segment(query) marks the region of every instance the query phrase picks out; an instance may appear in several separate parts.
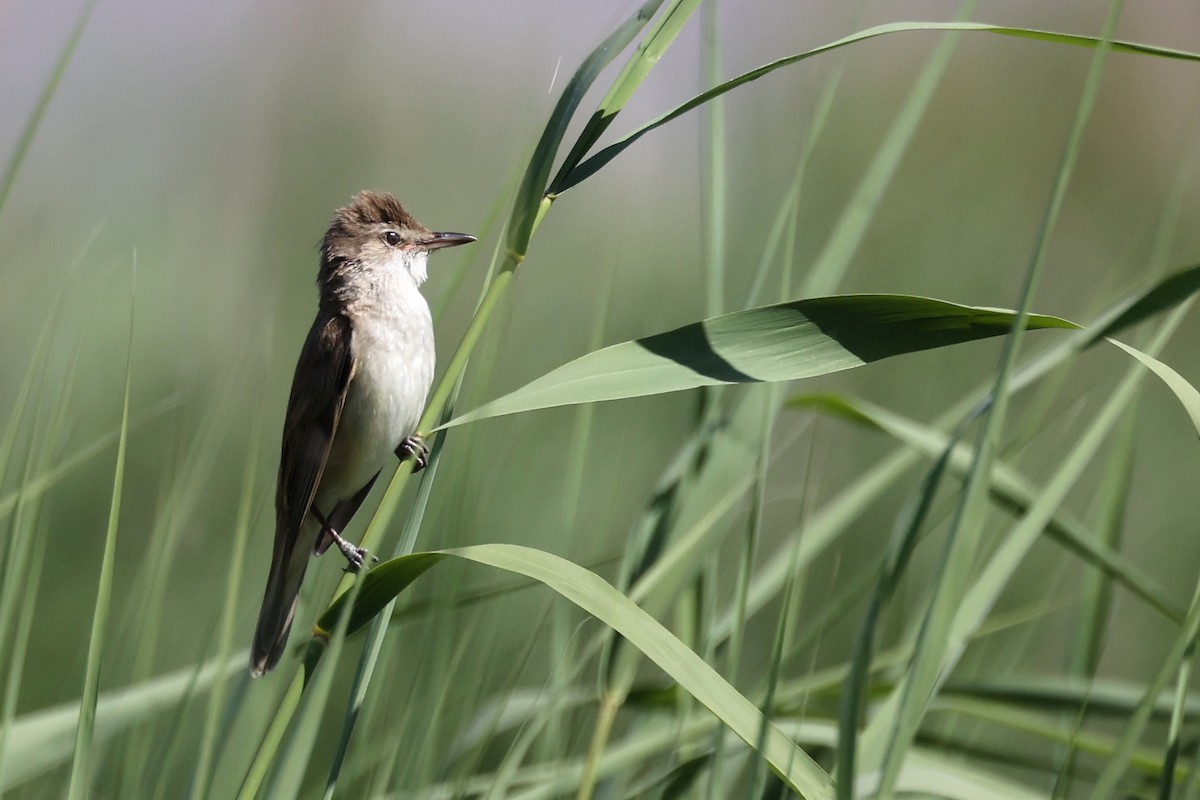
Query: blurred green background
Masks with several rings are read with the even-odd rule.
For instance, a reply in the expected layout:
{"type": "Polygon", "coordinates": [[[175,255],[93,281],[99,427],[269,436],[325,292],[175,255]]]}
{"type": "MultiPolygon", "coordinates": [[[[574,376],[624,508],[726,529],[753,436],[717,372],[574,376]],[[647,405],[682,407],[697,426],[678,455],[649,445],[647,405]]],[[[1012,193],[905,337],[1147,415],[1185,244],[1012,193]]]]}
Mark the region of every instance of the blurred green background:
{"type": "MultiPolygon", "coordinates": [[[[248,441],[255,436],[263,448],[240,622],[248,644],[268,563],[278,435],[294,362],[315,308],[316,245],[334,209],[363,187],[394,191],[427,226],[482,234],[472,252],[435,258],[428,285],[443,364],[462,335],[499,233],[486,220],[527,156],[562,85],[583,57],[633,7],[626,3],[99,2],[26,155],[1,215],[0,418],[7,419],[43,323],[52,319],[50,351],[35,402],[47,411],[66,397],[65,427],[23,425],[17,441],[57,462],[118,426],[133,292],[132,429],[119,542],[110,677],[175,669],[206,658],[221,607],[248,441]],[[156,525],[178,531],[159,638],[150,652],[138,652],[145,549],[156,525]]],[[[914,293],[975,305],[1011,307],[1026,269],[1092,52],[1081,48],[966,34],[839,290],[914,293]]],[[[703,110],[657,130],[555,204],[469,372],[460,409],[499,395],[594,347],[666,329],[705,317],[703,110]]],[[[557,410],[481,423],[447,438],[445,479],[435,491],[419,548],[506,541],[544,548],[610,575],[633,521],[693,422],[696,398],[680,395],[600,405],[581,456],[574,438],[577,411],[557,410]],[[576,496],[563,464],[583,457],[583,487],[576,496]]],[[[1112,54],[1033,309],[1081,321],[1145,282],[1155,231],[1169,194],[1183,184],[1182,222],[1168,249],[1172,267],[1200,261],[1200,184],[1192,160],[1200,95],[1195,64],[1112,54]]],[[[727,309],[741,308],[763,240],[792,179],[817,97],[835,69],[845,70],[804,182],[795,244],[800,285],[940,34],[910,33],[873,40],[781,70],[727,96],[727,309]]],[[[111,486],[114,449],[109,446],[53,488],[45,501],[46,561],[18,713],[79,697],[111,486]]],[[[1156,386],[1144,396],[1125,552],[1186,602],[1200,561],[1195,533],[1198,448],[1176,403],[1156,386]]],[[[723,3],[718,11],[725,77],[888,20],[953,18],[954,3],[723,3]]],[[[768,494],[768,546],[800,521],[803,495],[818,504],[893,447],[883,436],[796,412],[782,416],[768,494]]],[[[904,358],[804,385],[852,393],[927,421],[993,373],[1000,344],[989,342],[904,358]]],[[[79,3],[55,1],[0,6],[0,153],[11,154],[80,12],[79,3]]],[[[529,659],[530,627],[553,603],[546,592],[527,592],[471,608],[461,648],[488,658],[464,705],[540,674],[546,659],[529,659]]],[[[1076,436],[1091,392],[1105,393],[1126,359],[1100,350],[1080,360],[1016,462],[1034,479],[1076,436]]],[[[619,134],[706,89],[698,19],[691,23],[614,126],[619,134]]],[[[805,593],[815,605],[849,576],[874,568],[897,513],[895,503],[881,503],[824,556],[805,593]]],[[[1119,595],[1104,672],[1133,677],[1152,667],[1171,626],[1119,595]]],[[[1004,2],[980,2],[972,19],[1096,35],[1108,8],[1101,2],[1004,2]]],[[[1129,4],[1117,37],[1187,50],[1200,41],[1200,16],[1189,2],[1129,4]]],[[[1064,612],[1009,649],[1002,638],[972,658],[1024,668],[1061,665],[1064,612]]],[[[1068,605],[1079,566],[1063,568],[1054,546],[1041,543],[1011,591],[1016,604],[1029,586],[1068,605]]],[[[1200,374],[1195,322],[1187,322],[1163,358],[1189,379],[1200,374]]],[[[421,632],[393,641],[413,673],[393,679],[400,700],[420,692],[421,632]]],[[[306,595],[320,604],[341,568],[326,558],[314,565],[306,595]]],[[[481,571],[449,570],[420,591],[433,596],[463,582],[497,583],[481,571]]],[[[843,659],[853,626],[812,657],[843,659]]],[[[1093,479],[1071,495],[1078,514],[1090,508],[1093,479]]],[[[10,468],[5,493],[17,486],[20,468],[10,468]]]]}

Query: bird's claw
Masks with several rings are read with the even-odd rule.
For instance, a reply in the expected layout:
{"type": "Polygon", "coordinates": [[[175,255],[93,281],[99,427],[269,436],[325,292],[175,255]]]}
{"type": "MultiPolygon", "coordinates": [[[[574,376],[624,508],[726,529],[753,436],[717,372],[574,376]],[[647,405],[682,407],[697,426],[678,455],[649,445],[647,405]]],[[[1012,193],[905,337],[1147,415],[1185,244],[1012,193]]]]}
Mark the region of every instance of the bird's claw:
{"type": "Polygon", "coordinates": [[[369,553],[367,549],[355,546],[342,538],[338,543],[339,549],[347,561],[347,566],[343,571],[347,573],[358,574],[363,568],[368,557],[374,562],[378,562],[379,558],[369,553]]]}
{"type": "Polygon", "coordinates": [[[415,434],[405,438],[397,449],[397,455],[402,459],[411,458],[413,463],[412,471],[416,473],[427,466],[430,450],[419,435],[415,434]]]}
{"type": "Polygon", "coordinates": [[[357,547],[343,538],[337,531],[331,530],[325,532],[330,534],[346,559],[346,569],[341,571],[359,575],[369,556],[373,562],[379,560],[378,555],[371,555],[365,547],[357,547]]]}
{"type": "Polygon", "coordinates": [[[340,550],[347,560],[347,565],[344,571],[357,574],[361,570],[364,565],[367,553],[365,549],[357,547],[347,547],[340,550]]]}

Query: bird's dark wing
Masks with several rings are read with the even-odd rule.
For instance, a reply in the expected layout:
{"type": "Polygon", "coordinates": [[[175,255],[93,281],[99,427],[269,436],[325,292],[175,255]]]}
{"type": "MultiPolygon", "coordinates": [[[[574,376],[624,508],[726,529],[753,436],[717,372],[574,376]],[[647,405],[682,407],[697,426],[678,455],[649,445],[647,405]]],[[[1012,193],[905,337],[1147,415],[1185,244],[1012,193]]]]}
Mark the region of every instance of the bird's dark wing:
{"type": "Polygon", "coordinates": [[[304,524],[321,479],[355,368],[351,350],[351,328],[349,320],[341,314],[320,313],[309,333],[297,365],[285,420],[276,498],[277,523],[270,571],[252,648],[251,665],[253,675],[261,675],[274,667],[285,649],[300,589],[315,540],[301,541],[304,524]]]}
{"type": "MultiPolygon", "coordinates": [[[[297,365],[285,419],[276,497],[277,526],[275,547],[277,552],[283,544],[292,544],[311,506],[321,479],[355,368],[351,352],[351,324],[343,314],[323,314],[318,317],[309,333],[297,365]]],[[[314,543],[308,542],[303,545],[310,549],[314,543]]]]}

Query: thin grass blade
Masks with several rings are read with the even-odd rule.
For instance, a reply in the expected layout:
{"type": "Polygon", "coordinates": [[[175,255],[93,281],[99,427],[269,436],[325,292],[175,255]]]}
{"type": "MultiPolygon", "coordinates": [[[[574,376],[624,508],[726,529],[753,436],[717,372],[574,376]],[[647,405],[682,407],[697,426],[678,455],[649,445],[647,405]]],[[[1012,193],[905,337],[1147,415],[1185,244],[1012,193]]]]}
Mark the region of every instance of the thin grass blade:
{"type": "MultiPolygon", "coordinates": [[[[100,572],[83,688],[80,703],[80,711],[68,794],[69,800],[82,800],[89,795],[100,675],[108,627],[108,614],[111,601],[116,555],[117,530],[119,525],[122,490],[124,481],[132,374],[133,336],[134,331],[133,300],[131,295],[130,326],[127,351],[123,402],[110,507],[100,572]]],[[[136,259],[133,272],[136,277],[136,259]]]]}
{"type": "Polygon", "coordinates": [[[70,61],[73,56],[95,6],[95,0],[89,0],[78,16],[62,52],[57,60],[53,71],[37,101],[34,111],[26,123],[0,178],[0,213],[2,213],[29,148],[70,61]]]}

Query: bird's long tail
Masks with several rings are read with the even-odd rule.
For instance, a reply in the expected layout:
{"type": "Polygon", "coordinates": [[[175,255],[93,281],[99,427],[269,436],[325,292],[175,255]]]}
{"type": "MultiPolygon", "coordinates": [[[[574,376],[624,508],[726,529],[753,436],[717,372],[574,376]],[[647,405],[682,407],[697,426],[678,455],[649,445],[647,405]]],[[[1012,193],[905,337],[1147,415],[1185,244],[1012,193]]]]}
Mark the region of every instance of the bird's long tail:
{"type": "Polygon", "coordinates": [[[252,676],[259,677],[273,669],[285,651],[301,587],[306,571],[312,548],[310,543],[316,538],[319,526],[310,516],[302,527],[300,535],[284,546],[275,548],[263,601],[254,636],[250,663],[252,676]]]}

